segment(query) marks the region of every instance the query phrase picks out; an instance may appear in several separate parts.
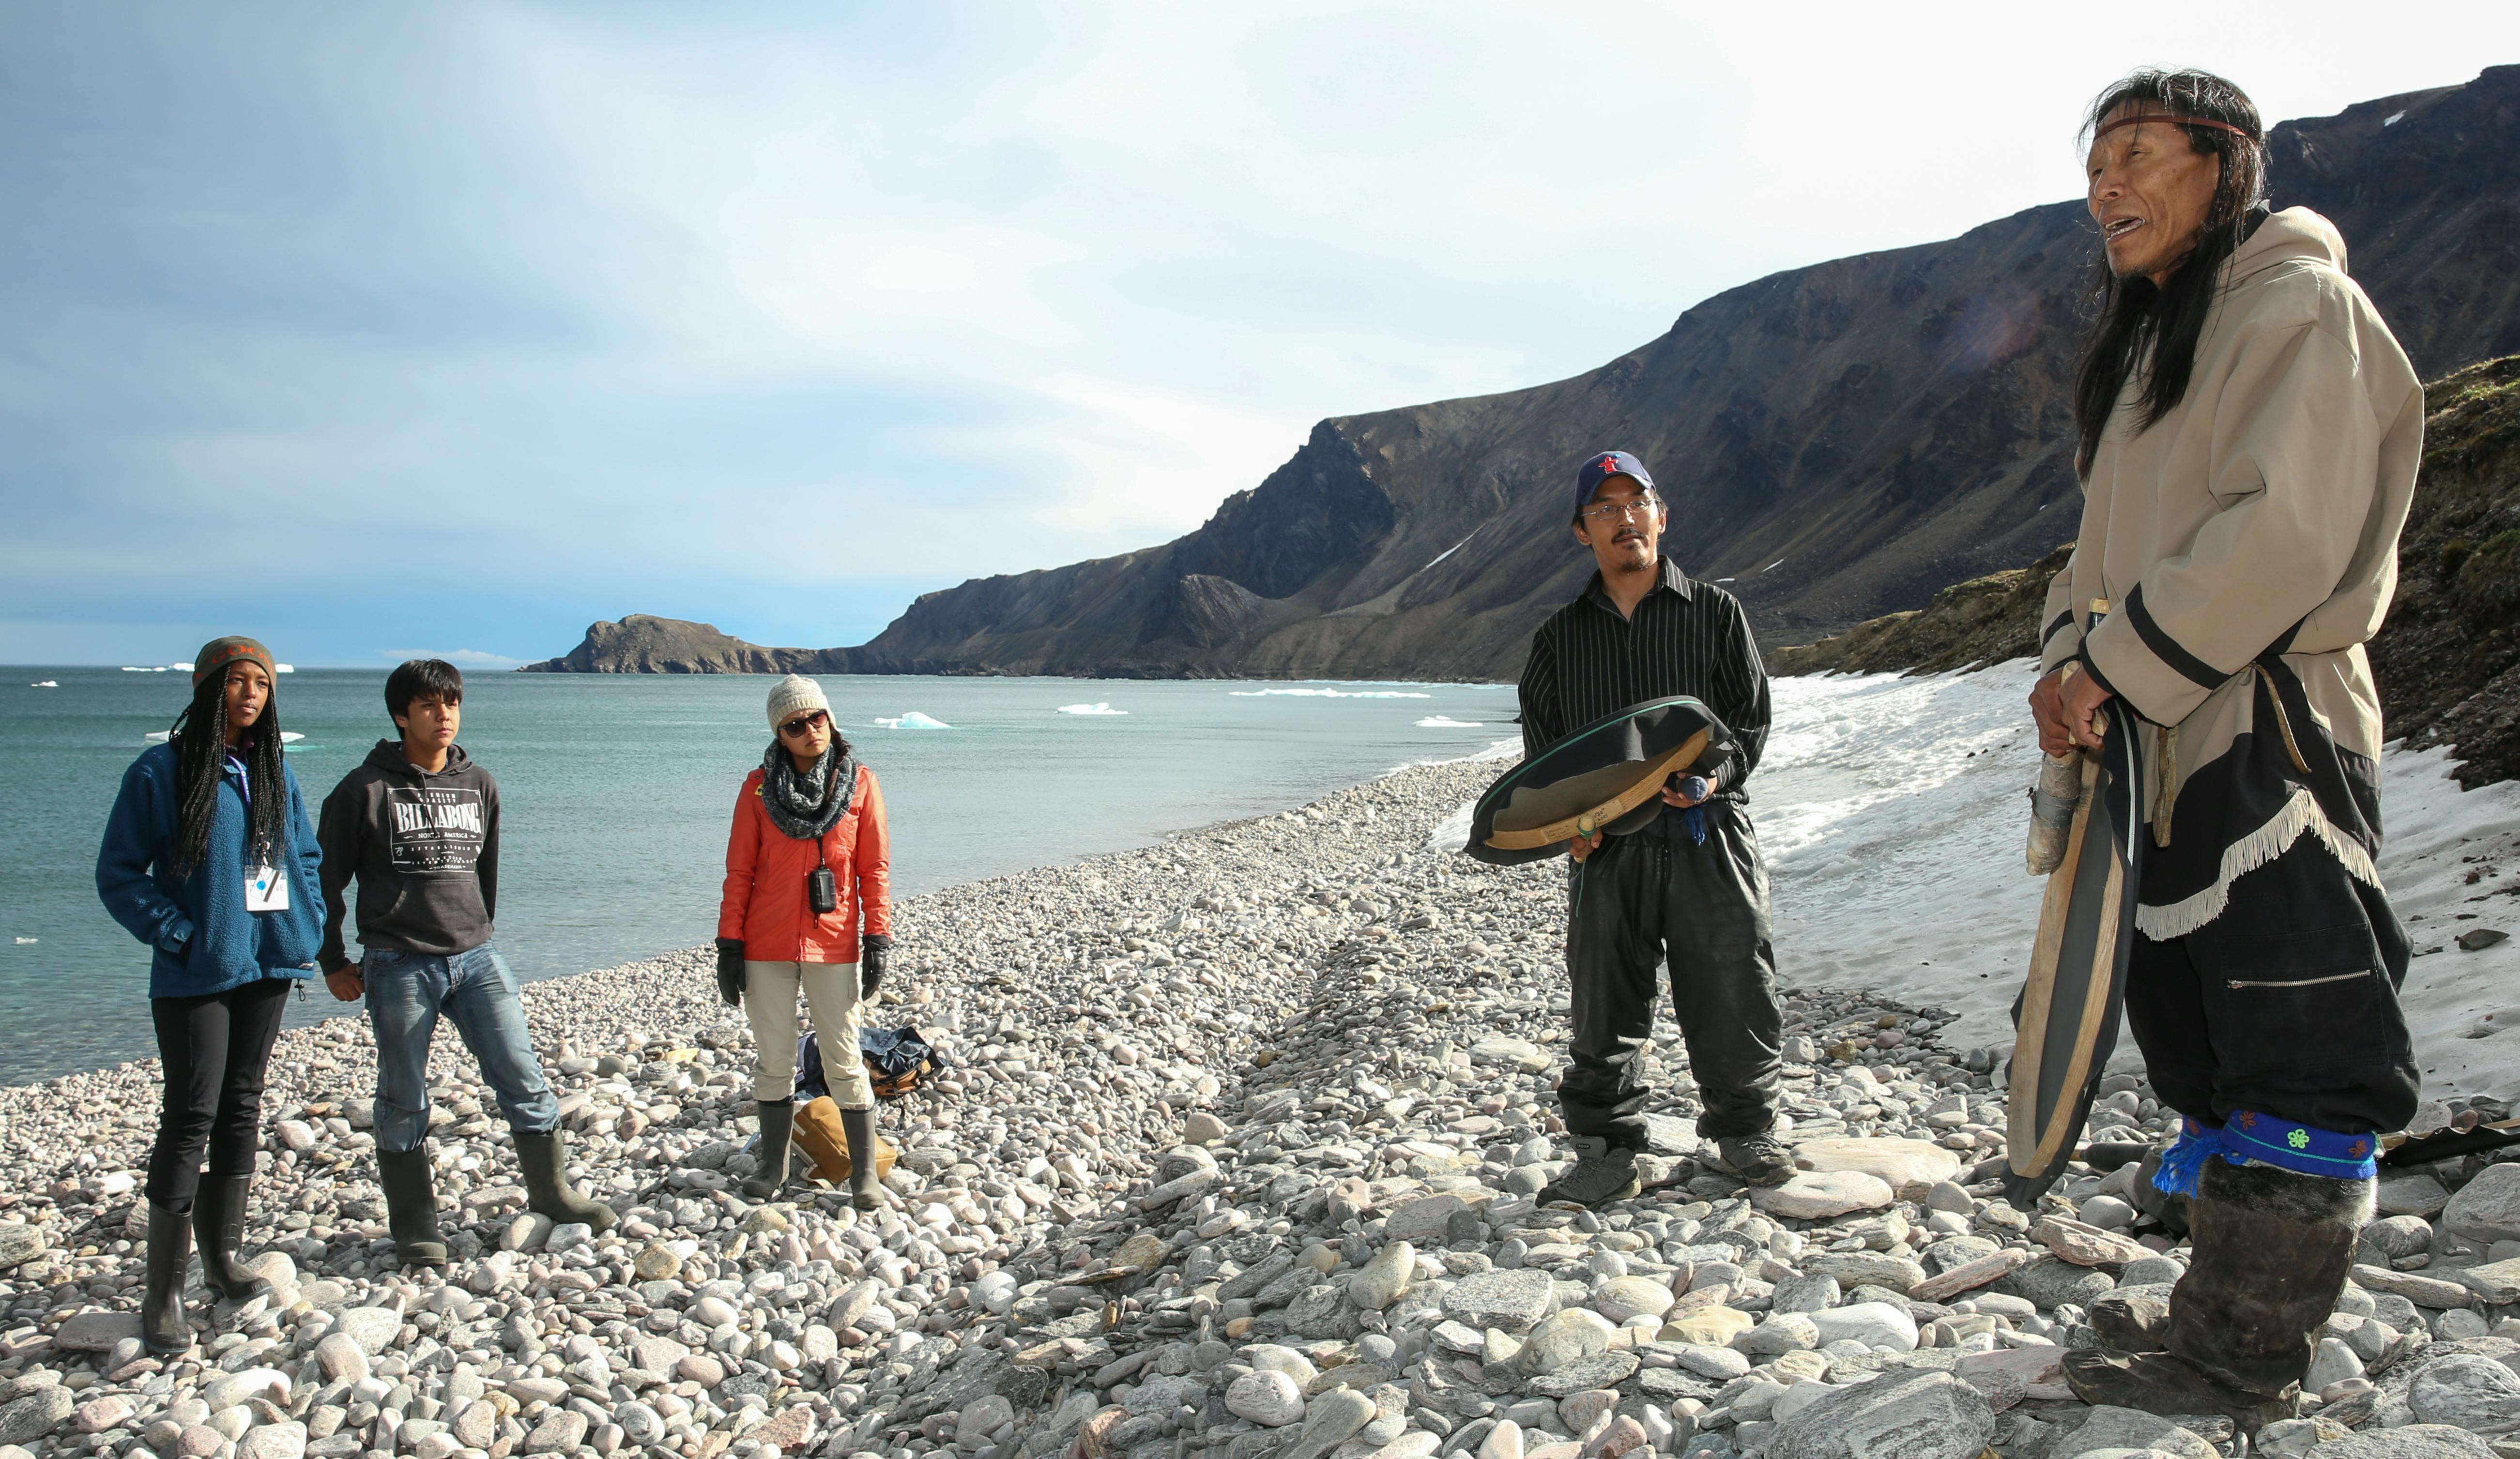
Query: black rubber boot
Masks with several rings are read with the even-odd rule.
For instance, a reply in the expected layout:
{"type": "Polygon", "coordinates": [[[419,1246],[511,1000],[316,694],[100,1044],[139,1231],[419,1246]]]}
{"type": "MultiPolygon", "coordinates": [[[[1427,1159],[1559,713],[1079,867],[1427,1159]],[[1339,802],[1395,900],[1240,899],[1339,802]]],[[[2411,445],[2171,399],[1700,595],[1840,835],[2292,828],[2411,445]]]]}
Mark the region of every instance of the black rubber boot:
{"type": "Polygon", "coordinates": [[[879,1179],[874,1109],[859,1110],[842,1109],[839,1114],[848,1145],[851,1168],[850,1184],[852,1208],[863,1211],[878,1210],[886,1204],[887,1198],[879,1179]]]}
{"type": "Polygon", "coordinates": [[[618,1217],[609,1206],[582,1195],[565,1182],[565,1138],[560,1127],[544,1132],[512,1131],[525,1182],[530,1210],[550,1216],[558,1223],[583,1223],[599,1234],[611,1228],[618,1217]]]}
{"type": "Polygon", "coordinates": [[[2193,1247],[2190,1270],[2173,1291],[2162,1351],[2133,1354],[2089,1348],[2066,1354],[2063,1367],[2071,1387],[2086,1402],[2138,1408],[2157,1414],[2224,1413],[2248,1434],[2296,1413],[2300,1383],[2315,1351],[2316,1334],[2332,1311],[2348,1274],[2359,1230],[2369,1213],[2375,1183],[2304,1175],[2262,1165],[2234,1167],[2217,1158],[2206,1162],[2190,1212],[2193,1247]]]}
{"type": "Polygon", "coordinates": [[[173,1356],[191,1349],[195,1336],[185,1313],[183,1297],[192,1245],[189,1218],[153,1203],[149,1207],[146,1284],[141,1319],[141,1335],[147,1351],[156,1356],[173,1356]]]}
{"type": "Polygon", "coordinates": [[[1635,1166],[1635,1151],[1609,1145],[1606,1140],[1592,1136],[1576,1136],[1573,1142],[1579,1156],[1575,1164],[1537,1193],[1539,1205],[1569,1204],[1589,1208],[1616,1200],[1635,1198],[1642,1192],[1642,1178],[1635,1166]]]}
{"type": "Polygon", "coordinates": [[[431,1164],[425,1144],[400,1153],[379,1149],[377,1155],[381,1183],[384,1192],[397,1259],[406,1265],[437,1267],[446,1265],[449,1252],[439,1232],[431,1164]]]}
{"type": "Polygon", "coordinates": [[[203,1175],[192,1215],[201,1257],[204,1283],[230,1303],[242,1303],[271,1293],[270,1283],[245,1270],[236,1260],[242,1241],[250,1175],[203,1175]]]}
{"type": "Polygon", "coordinates": [[[794,1105],[792,1096],[787,1099],[757,1101],[759,1139],[755,1151],[755,1172],[740,1183],[739,1189],[745,1198],[757,1201],[771,1200],[785,1187],[788,1174],[788,1159],[794,1105]]]}

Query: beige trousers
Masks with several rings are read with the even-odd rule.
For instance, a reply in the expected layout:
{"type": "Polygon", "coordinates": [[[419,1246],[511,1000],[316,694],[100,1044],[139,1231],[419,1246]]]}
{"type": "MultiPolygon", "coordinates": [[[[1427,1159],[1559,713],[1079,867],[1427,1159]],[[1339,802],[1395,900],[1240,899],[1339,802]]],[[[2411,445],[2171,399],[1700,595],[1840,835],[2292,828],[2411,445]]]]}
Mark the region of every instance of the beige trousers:
{"type": "Polygon", "coordinates": [[[795,1060],[799,1038],[795,1014],[800,985],[819,1039],[825,1081],[836,1105],[846,1110],[872,1109],[875,1095],[860,1052],[861,1005],[859,965],[746,960],[743,1004],[757,1046],[753,1092],[756,1101],[792,1098],[795,1086],[795,1060]]]}

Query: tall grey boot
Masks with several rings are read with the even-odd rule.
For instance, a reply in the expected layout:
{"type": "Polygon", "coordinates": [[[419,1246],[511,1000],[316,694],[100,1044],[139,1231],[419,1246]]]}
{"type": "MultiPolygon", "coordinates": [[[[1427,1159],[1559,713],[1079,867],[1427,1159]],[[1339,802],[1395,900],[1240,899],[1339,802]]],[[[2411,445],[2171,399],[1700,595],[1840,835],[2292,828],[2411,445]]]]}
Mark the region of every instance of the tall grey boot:
{"type": "Polygon", "coordinates": [[[206,1174],[202,1179],[191,1216],[199,1245],[204,1282],[229,1302],[242,1303],[272,1292],[270,1283],[245,1270],[235,1260],[241,1244],[251,1175],[206,1174]]]}
{"type": "Polygon", "coordinates": [[[860,1110],[841,1109],[840,1118],[849,1148],[851,1167],[850,1183],[852,1206],[859,1211],[879,1210],[887,1201],[879,1179],[874,1109],[860,1110]]]}
{"type": "Polygon", "coordinates": [[[754,1174],[740,1183],[739,1189],[746,1198],[761,1201],[772,1199],[785,1187],[788,1174],[788,1159],[794,1105],[793,1096],[787,1099],[757,1101],[759,1132],[754,1174]]]}
{"type": "Polygon", "coordinates": [[[2129,1354],[2101,1348],[2072,1351],[2063,1359],[2067,1381],[2086,1402],[2138,1408],[2157,1414],[2224,1413],[2248,1433],[2294,1414],[2318,1329],[2332,1310],[2349,1272],[2359,1229],[2369,1213],[2375,1182],[2306,1175],[2263,1165],[2233,1166],[2218,1158],[2205,1163],[2191,1209],[2192,1256],[2190,1269],[2174,1290],[2162,1337],[2166,1351],[2129,1354]]]}
{"type": "Polygon", "coordinates": [[[525,1178],[529,1210],[552,1216],[556,1223],[584,1223],[599,1233],[610,1229],[616,1222],[616,1215],[609,1206],[582,1195],[564,1181],[565,1136],[557,1126],[552,1130],[537,1132],[513,1130],[521,1172],[525,1178]]]}
{"type": "Polygon", "coordinates": [[[444,1266],[449,1253],[437,1228],[432,1167],[425,1143],[405,1152],[377,1150],[380,1178],[387,1203],[390,1229],[398,1260],[408,1265],[444,1266]]]}
{"type": "Polygon", "coordinates": [[[192,1245],[189,1218],[152,1202],[149,1206],[146,1283],[142,1312],[142,1337],[148,1352],[161,1357],[187,1352],[194,1344],[194,1334],[185,1313],[183,1297],[192,1245]]]}

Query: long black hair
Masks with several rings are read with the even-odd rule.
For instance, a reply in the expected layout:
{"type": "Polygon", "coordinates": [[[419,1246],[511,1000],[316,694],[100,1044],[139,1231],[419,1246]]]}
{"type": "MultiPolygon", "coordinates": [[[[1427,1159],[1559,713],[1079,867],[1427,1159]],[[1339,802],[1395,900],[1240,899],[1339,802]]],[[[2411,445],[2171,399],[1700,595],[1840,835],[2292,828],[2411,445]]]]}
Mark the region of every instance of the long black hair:
{"type": "Polygon", "coordinates": [[[2196,350],[2220,284],[2221,267],[2247,235],[2267,194],[2263,124],[2254,103],[2236,85],[2208,71],[2138,69],[2113,85],[2092,102],[2082,128],[2087,146],[2112,112],[2125,106],[2227,123],[2245,135],[2210,126],[2182,126],[2194,153],[2219,156],[2220,176],[2215,198],[2192,250],[2163,287],[2141,276],[2120,279],[2109,268],[2104,251],[2098,260],[2094,325],[2080,364],[2075,388],[2078,474],[2087,474],[2130,373],[2142,371],[2138,432],[2181,404],[2189,383],[2196,350]]]}
{"type": "MultiPolygon", "coordinates": [[[[205,863],[219,786],[228,757],[226,684],[230,669],[206,674],[195,687],[191,701],[170,729],[169,741],[175,755],[179,821],[170,866],[178,875],[190,875],[205,863]]],[[[275,683],[258,718],[238,745],[236,757],[246,765],[249,806],[248,862],[255,865],[278,865],[286,845],[289,811],[275,683]]]]}

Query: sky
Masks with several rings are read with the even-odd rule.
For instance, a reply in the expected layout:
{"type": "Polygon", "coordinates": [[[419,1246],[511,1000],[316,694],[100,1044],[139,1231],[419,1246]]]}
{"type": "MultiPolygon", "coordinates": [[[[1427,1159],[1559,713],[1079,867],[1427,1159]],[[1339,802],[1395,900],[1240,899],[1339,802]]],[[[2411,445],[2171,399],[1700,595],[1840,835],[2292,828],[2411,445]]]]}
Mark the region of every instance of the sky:
{"type": "Polygon", "coordinates": [[[295,664],[381,667],[423,652],[484,668],[565,653],[593,620],[642,612],[700,620],[756,642],[822,647],[869,639],[922,592],[1168,541],[1285,461],[1322,418],[1521,387],[1589,370],[1656,336],[1696,300],[1786,268],[1934,239],[2080,191],[2076,126],[2088,98],[2136,65],[2201,65],[2238,80],[2270,118],[2315,115],[2520,60],[2520,5],[2432,3],[2421,24],[2375,23],[2367,5],[2191,5],[2147,14],[2009,5],[1229,4],[135,4],[109,0],[0,17],[0,663],[178,662],[212,635],[250,632],[295,664]]]}

